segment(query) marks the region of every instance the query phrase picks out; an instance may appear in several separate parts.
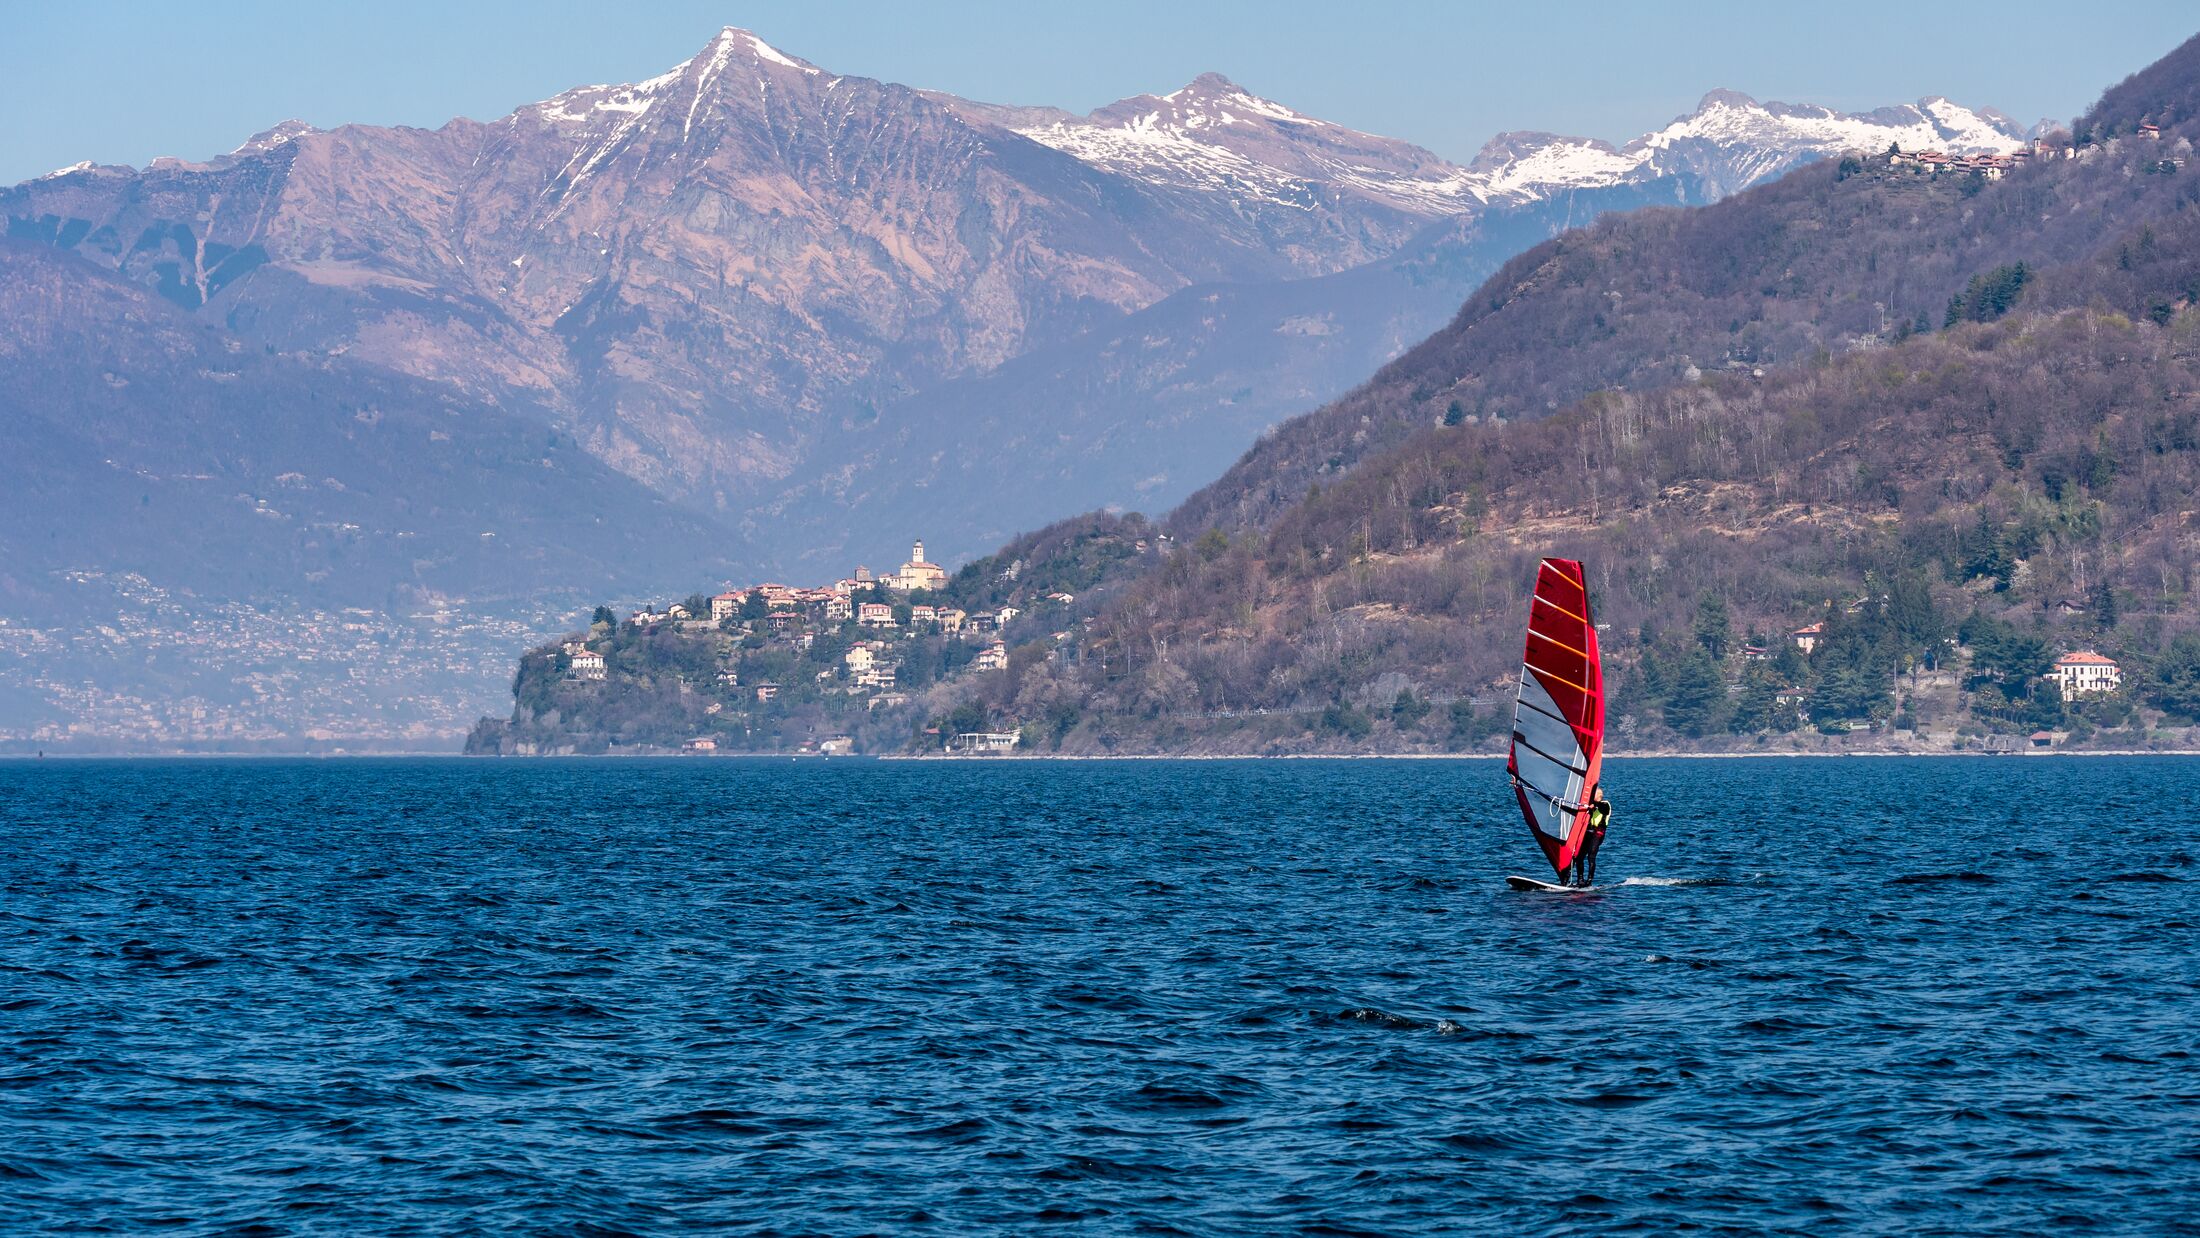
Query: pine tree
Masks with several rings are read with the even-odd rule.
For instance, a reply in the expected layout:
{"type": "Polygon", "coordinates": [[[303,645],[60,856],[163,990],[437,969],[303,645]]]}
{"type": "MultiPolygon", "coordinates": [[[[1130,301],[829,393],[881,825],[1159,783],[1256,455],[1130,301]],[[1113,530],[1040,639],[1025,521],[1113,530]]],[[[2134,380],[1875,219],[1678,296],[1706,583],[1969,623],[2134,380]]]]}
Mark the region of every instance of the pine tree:
{"type": "Polygon", "coordinates": [[[1723,661],[1729,650],[1731,639],[1731,624],[1725,599],[1717,593],[1706,593],[1699,599],[1693,630],[1695,641],[1715,660],[1723,661]]]}
{"type": "Polygon", "coordinates": [[[1672,671],[1665,699],[1664,714],[1667,725],[1686,735],[1701,736],[1718,729],[1722,722],[1726,704],[1725,683],[1718,666],[1706,651],[1698,649],[1683,656],[1672,671]]]}

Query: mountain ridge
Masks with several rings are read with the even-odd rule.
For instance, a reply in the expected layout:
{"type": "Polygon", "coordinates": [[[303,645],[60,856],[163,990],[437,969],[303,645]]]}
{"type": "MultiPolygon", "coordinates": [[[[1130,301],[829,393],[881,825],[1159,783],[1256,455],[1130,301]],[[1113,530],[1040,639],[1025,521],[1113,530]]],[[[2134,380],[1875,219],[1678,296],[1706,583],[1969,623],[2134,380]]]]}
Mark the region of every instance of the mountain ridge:
{"type": "MultiPolygon", "coordinates": [[[[1418,148],[1308,117],[1215,76],[1078,117],[1051,109],[1003,108],[824,69],[730,27],[676,67],[640,82],[576,87],[486,121],[457,117],[433,129],[281,122],[206,160],[161,159],[143,169],[81,167],[0,189],[11,245],[0,267],[54,251],[144,294],[105,301],[116,341],[187,321],[225,354],[267,357],[268,374],[319,373],[368,403],[389,384],[463,408],[497,433],[574,445],[617,478],[609,505],[644,527],[660,524],[731,575],[881,558],[914,532],[963,554],[1088,502],[1165,510],[1277,420],[1330,399],[1451,315],[1462,297],[1515,251],[1597,214],[1716,193],[1719,175],[1760,175],[1704,155],[1716,176],[1643,164],[1611,184],[1570,184],[1510,165],[1488,204],[1430,190],[1473,175],[1418,148]],[[1175,169],[1084,160],[1023,133],[1056,125],[1197,136],[1202,159],[1175,169]],[[1206,183],[1213,161],[1252,171],[1235,191],[1206,183]]],[[[251,553],[253,604],[321,604],[302,574],[330,569],[286,554],[251,553]]],[[[142,391],[235,381],[179,352],[170,371],[101,397],[105,417],[142,391]]],[[[423,443],[389,438],[377,467],[397,479],[437,458],[423,443]]],[[[608,544],[567,562],[646,591],[652,573],[615,571],[624,554],[608,544]]],[[[540,548],[559,513],[514,511],[512,535],[540,548]]],[[[373,560],[383,593],[399,597],[414,568],[396,557],[373,560]]],[[[96,506],[82,513],[89,531],[136,538],[131,522],[96,506]]],[[[155,576],[217,578],[227,569],[147,557],[155,576]]],[[[298,439],[348,461],[351,442],[322,425],[298,439]]],[[[1752,168],[1815,156],[1817,148],[1749,153],[1752,168]]],[[[220,420],[218,401],[176,400],[174,415],[220,420]]],[[[543,603],[573,594],[550,572],[543,603]]],[[[335,477],[308,461],[285,472],[335,477]]],[[[84,565],[36,560],[49,575],[84,565]]],[[[167,441],[148,424],[140,450],[167,441]]]]}

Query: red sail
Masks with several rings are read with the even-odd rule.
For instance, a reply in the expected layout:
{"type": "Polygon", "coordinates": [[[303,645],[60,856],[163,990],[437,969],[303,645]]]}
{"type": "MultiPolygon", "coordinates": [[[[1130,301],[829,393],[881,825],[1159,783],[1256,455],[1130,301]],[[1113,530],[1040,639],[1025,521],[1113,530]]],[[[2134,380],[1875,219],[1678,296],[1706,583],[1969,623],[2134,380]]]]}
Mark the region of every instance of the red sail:
{"type": "Polygon", "coordinates": [[[1555,870],[1563,877],[1579,850],[1585,830],[1590,792],[1598,786],[1604,723],[1604,701],[1598,645],[1580,562],[1545,558],[1539,568],[1531,607],[1508,765],[1517,798],[1530,829],[1555,870]]]}

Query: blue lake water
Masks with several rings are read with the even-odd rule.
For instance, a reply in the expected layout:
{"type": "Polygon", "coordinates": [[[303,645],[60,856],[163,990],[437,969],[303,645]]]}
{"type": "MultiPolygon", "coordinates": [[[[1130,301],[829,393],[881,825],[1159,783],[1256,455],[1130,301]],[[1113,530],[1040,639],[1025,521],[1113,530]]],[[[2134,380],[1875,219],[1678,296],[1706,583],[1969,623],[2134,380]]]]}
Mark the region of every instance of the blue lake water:
{"type": "Polygon", "coordinates": [[[1512,894],[1504,873],[1546,874],[1493,762],[950,763],[301,761],[0,763],[0,1224],[8,1234],[154,1230],[188,1234],[669,1233],[1544,1234],[1632,1232],[2190,1232],[2200,1191],[2200,871],[2186,818],[2200,798],[2200,759],[1615,760],[1606,775],[1617,809],[1596,893],[1512,894]]]}

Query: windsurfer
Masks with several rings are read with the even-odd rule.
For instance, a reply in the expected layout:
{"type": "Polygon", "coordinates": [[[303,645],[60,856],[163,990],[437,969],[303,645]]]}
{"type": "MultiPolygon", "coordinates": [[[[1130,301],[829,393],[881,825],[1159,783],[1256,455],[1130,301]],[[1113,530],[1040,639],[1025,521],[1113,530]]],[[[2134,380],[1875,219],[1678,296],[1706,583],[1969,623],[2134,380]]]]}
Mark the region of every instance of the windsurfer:
{"type": "Polygon", "coordinates": [[[1588,813],[1582,844],[1575,858],[1572,884],[1579,887],[1593,885],[1597,853],[1603,843],[1612,808],[1597,787],[1590,792],[1588,813]]]}

